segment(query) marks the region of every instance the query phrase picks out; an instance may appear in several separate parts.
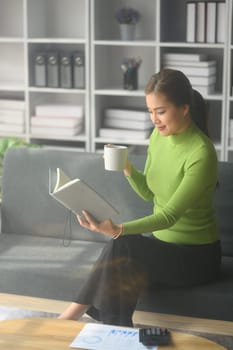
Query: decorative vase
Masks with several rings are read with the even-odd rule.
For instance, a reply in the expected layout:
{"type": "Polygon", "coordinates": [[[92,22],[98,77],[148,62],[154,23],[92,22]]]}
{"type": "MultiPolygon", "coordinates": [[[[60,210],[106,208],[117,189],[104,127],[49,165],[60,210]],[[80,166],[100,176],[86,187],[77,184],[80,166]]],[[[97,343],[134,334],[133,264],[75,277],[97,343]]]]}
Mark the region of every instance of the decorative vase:
{"type": "Polygon", "coordinates": [[[135,24],[120,24],[120,30],[121,40],[130,41],[135,39],[135,26],[136,28],[135,24]]]}

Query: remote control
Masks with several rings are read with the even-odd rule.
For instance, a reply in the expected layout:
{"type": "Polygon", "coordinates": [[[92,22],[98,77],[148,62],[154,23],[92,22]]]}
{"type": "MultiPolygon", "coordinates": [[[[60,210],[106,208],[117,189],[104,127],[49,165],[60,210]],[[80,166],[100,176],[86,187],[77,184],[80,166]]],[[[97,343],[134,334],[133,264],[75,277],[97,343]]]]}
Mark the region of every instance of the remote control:
{"type": "Polygon", "coordinates": [[[142,344],[147,346],[160,345],[164,345],[169,344],[170,340],[170,333],[167,328],[153,327],[149,327],[147,328],[143,328],[139,329],[139,340],[142,344]]]}

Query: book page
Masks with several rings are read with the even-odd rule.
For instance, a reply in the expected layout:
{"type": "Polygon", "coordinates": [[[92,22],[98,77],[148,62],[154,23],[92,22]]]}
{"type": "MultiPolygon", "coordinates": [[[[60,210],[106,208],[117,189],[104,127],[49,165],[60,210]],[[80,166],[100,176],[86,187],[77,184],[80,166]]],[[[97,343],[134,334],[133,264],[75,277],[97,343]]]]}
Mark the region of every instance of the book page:
{"type": "Polygon", "coordinates": [[[92,350],[144,350],[148,349],[153,350],[159,349],[155,346],[148,347],[139,342],[139,330],[135,328],[124,327],[108,325],[87,323],[84,327],[79,334],[70,345],[71,348],[87,349],[92,350]]]}
{"type": "Polygon", "coordinates": [[[70,184],[68,183],[73,182],[63,171],[62,169],[58,168],[57,169],[57,177],[55,186],[53,192],[55,192],[59,190],[65,185],[70,184]]]}

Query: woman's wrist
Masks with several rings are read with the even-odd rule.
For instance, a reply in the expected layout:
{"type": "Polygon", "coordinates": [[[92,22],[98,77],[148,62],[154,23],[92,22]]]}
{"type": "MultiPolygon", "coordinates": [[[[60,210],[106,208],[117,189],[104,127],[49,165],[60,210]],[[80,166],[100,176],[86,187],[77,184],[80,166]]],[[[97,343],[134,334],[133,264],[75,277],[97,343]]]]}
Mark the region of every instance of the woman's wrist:
{"type": "Polygon", "coordinates": [[[132,165],[130,161],[128,159],[126,165],[126,166],[124,170],[124,175],[127,177],[131,176],[132,170],[132,165]]]}
{"type": "Polygon", "coordinates": [[[115,234],[114,234],[112,238],[115,239],[119,238],[122,234],[123,232],[123,224],[118,224],[120,225],[116,225],[117,229],[115,234]]]}

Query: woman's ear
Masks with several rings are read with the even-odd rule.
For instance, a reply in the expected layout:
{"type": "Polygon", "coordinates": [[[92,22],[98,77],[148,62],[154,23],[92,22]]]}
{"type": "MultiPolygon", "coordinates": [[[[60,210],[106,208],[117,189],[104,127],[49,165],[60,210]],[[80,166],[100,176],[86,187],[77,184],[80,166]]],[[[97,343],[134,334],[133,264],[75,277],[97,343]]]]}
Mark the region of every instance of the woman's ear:
{"type": "Polygon", "coordinates": [[[183,107],[183,116],[186,117],[190,115],[190,106],[188,104],[184,104],[186,105],[183,105],[182,109],[183,107]]]}

